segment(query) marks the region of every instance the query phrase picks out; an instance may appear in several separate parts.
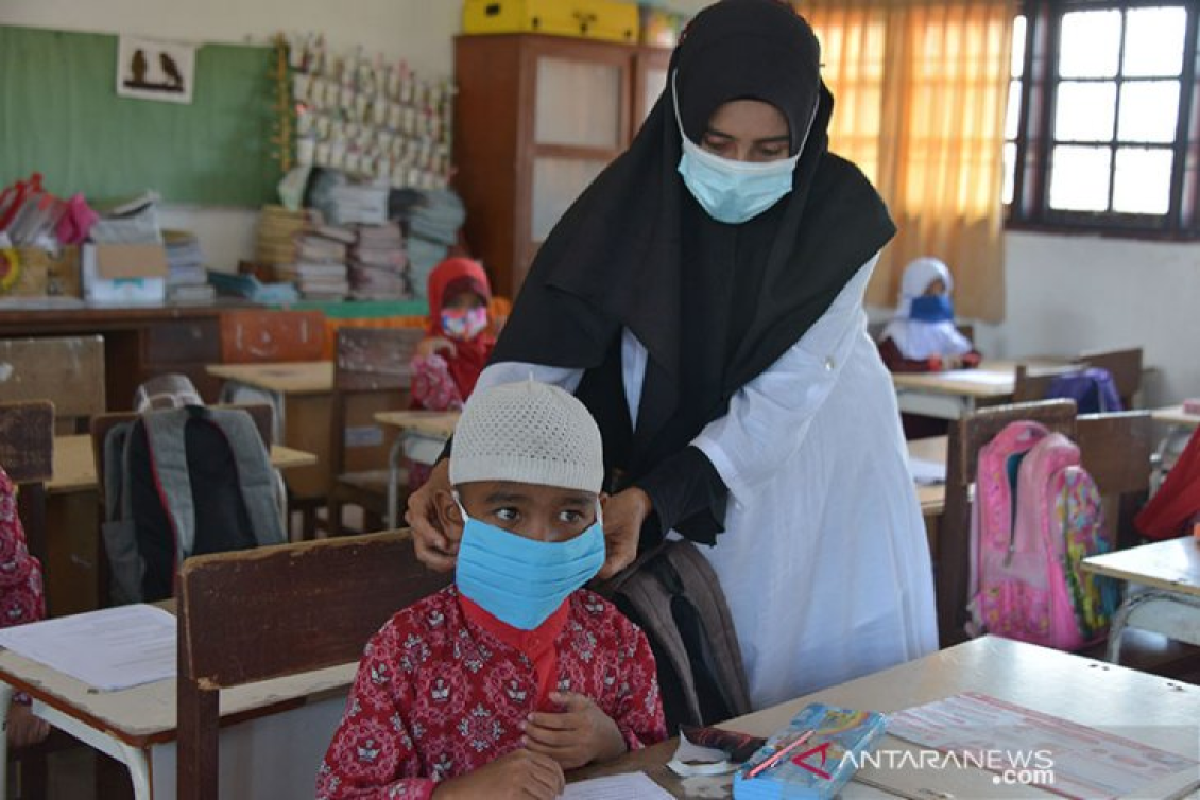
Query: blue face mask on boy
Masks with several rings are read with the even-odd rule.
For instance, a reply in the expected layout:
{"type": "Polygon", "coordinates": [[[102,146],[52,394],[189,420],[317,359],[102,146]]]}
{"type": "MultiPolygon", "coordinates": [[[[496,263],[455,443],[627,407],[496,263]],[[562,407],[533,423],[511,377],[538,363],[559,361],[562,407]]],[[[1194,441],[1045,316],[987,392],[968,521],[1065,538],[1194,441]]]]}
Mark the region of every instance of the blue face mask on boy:
{"type": "Polygon", "coordinates": [[[953,303],[949,296],[944,295],[928,295],[915,298],[910,302],[910,317],[915,320],[930,322],[954,321],[955,316],[953,303]]]}
{"type": "Polygon", "coordinates": [[[456,583],[461,593],[504,623],[526,631],[537,628],[558,608],[571,593],[580,588],[600,570],[605,558],[605,543],[599,509],[595,523],[578,536],[567,541],[551,542],[528,539],[468,516],[459,504],[465,521],[456,567],[456,583]]]}
{"type": "Polygon", "coordinates": [[[794,172],[808,134],[806,129],[800,149],[795,156],[763,162],[751,162],[723,158],[707,151],[689,139],[683,129],[673,73],[672,78],[672,93],[677,124],[680,131],[683,153],[678,169],[688,189],[708,214],[718,221],[727,224],[741,224],[769,209],[792,189],[794,172]]]}

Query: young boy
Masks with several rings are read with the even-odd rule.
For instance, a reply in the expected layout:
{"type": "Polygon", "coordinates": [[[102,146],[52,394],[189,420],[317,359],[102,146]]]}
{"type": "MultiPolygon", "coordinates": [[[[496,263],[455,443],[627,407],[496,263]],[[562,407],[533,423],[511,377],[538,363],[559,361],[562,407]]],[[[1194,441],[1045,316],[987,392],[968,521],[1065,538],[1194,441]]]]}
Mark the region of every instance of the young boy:
{"type": "Polygon", "coordinates": [[[455,490],[437,498],[443,525],[463,527],[455,584],[399,612],[368,643],[346,711],[317,777],[318,798],[554,798],[564,787],[563,771],[664,740],[666,734],[653,657],[645,635],[602,598],[580,587],[598,571],[605,557],[598,498],[604,473],[599,429],[580,401],[560,389],[531,381],[494,387],[468,400],[452,444],[448,471],[455,490]]]}

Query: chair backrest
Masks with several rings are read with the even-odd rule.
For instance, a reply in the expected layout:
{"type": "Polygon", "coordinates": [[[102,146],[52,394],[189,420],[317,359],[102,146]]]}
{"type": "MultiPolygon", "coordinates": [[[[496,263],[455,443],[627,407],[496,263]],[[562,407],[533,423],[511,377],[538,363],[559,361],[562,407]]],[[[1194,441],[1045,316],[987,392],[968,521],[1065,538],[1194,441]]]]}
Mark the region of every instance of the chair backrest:
{"type": "Polygon", "coordinates": [[[326,337],[325,315],[319,311],[285,311],[237,310],[222,312],[221,317],[221,350],[223,363],[277,363],[318,361],[323,359],[326,337]]]}
{"type": "Polygon", "coordinates": [[[0,340],[0,400],[7,402],[30,400],[48,400],[54,404],[56,432],[63,434],[86,432],[89,418],[106,411],[104,344],[101,336],[73,336],[8,339],[0,340]]]}
{"type": "MultiPolygon", "coordinates": [[[[139,415],[135,412],[121,412],[101,415],[92,419],[90,427],[90,434],[93,456],[96,467],[97,484],[100,488],[100,497],[103,504],[105,482],[103,449],[105,440],[110,430],[117,425],[137,419],[139,415]]],[[[246,405],[218,405],[213,408],[238,408],[247,412],[252,418],[265,446],[270,448],[272,444],[272,431],[274,410],[272,406],[265,404],[248,404],[246,405]]]]}
{"type": "Polygon", "coordinates": [[[54,406],[45,399],[25,402],[0,403],[0,464],[20,489],[18,496],[18,514],[24,527],[30,552],[45,565],[48,553],[46,527],[46,498],[45,485],[53,476],[54,406]]]}
{"type": "Polygon", "coordinates": [[[430,572],[416,558],[407,532],[390,532],[195,557],[183,563],[178,592],[178,797],[182,800],[215,800],[218,795],[218,752],[219,690],[357,661],[367,640],[397,611],[449,584],[449,575],[430,572]]]}
{"type": "Polygon", "coordinates": [[[1076,438],[1076,409],[1073,401],[1064,399],[988,407],[951,422],[949,429],[945,508],[939,526],[936,573],[939,631],[942,646],[947,647],[965,640],[966,607],[970,572],[970,489],[976,479],[979,450],[1013,421],[1028,420],[1039,422],[1050,430],[1076,438]]]}
{"type": "Polygon", "coordinates": [[[1133,527],[1133,518],[1149,496],[1152,471],[1151,459],[1154,448],[1152,421],[1148,411],[1078,416],[1076,440],[1080,448],[1082,465],[1094,479],[1101,493],[1104,506],[1105,531],[1118,550],[1136,544],[1138,536],[1133,527]]]}
{"type": "Polygon", "coordinates": [[[338,329],[335,351],[331,422],[330,472],[334,482],[342,473],[385,469],[388,463],[388,448],[383,429],[374,419],[374,413],[406,409],[410,406],[411,362],[418,345],[425,335],[421,328],[346,328],[338,329]]]}
{"type": "Polygon", "coordinates": [[[1062,368],[1039,369],[1026,364],[1018,364],[1014,371],[1014,387],[1012,399],[1014,403],[1023,403],[1044,400],[1053,381],[1062,374],[1062,368]]]}
{"type": "Polygon", "coordinates": [[[1133,409],[1136,396],[1140,389],[1143,375],[1143,347],[1108,351],[1094,351],[1081,353],[1078,358],[1079,363],[1108,370],[1112,377],[1125,411],[1133,409]]]}

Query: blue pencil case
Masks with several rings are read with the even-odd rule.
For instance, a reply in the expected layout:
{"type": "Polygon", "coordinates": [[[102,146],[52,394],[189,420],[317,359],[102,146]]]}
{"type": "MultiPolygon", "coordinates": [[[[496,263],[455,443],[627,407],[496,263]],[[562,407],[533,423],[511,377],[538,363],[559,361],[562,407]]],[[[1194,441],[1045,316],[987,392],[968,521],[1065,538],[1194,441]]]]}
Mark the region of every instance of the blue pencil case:
{"type": "Polygon", "coordinates": [[[799,712],[784,729],[777,732],[736,772],[732,794],[736,800],[811,798],[834,798],[853,776],[859,763],[857,756],[873,749],[886,730],[886,718],[878,712],[862,712],[831,707],[815,702],[799,712]],[[773,765],[749,777],[761,765],[809,731],[806,741],[790,750],[773,765]]]}

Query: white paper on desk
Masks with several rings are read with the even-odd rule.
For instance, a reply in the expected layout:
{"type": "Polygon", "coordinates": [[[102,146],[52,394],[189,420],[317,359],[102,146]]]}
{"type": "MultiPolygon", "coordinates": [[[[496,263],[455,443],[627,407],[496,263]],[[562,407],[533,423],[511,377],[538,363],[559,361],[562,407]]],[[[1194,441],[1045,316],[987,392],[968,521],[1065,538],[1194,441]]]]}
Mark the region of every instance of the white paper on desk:
{"type": "Polygon", "coordinates": [[[1035,754],[1047,753],[1053,792],[1067,798],[1142,796],[1146,787],[1179,773],[1197,774],[1197,762],[1191,758],[1152,747],[1106,731],[1081,725],[979,693],[963,693],[888,716],[888,733],[906,741],[948,752],[965,753],[1009,753],[1035,757],[1038,762],[1030,766],[1046,771],[1046,759],[1035,754]]]}
{"type": "Polygon", "coordinates": [[[631,772],[568,784],[561,797],[565,800],[671,800],[672,796],[650,778],[643,772],[631,772]]]}
{"type": "Polygon", "coordinates": [[[909,470],[915,483],[922,485],[937,485],[944,484],[946,479],[946,465],[942,462],[913,457],[909,455],[909,470]]]}
{"type": "Polygon", "coordinates": [[[1014,381],[1014,371],[996,371],[985,369],[974,370],[965,369],[963,370],[951,370],[935,374],[937,378],[941,380],[993,386],[1011,386],[1014,381]]]}
{"type": "Polygon", "coordinates": [[[0,646],[32,660],[39,662],[101,691],[114,691],[174,677],[177,671],[177,628],[175,616],[164,610],[150,605],[130,605],[74,615],[0,630],[0,646]]]}

